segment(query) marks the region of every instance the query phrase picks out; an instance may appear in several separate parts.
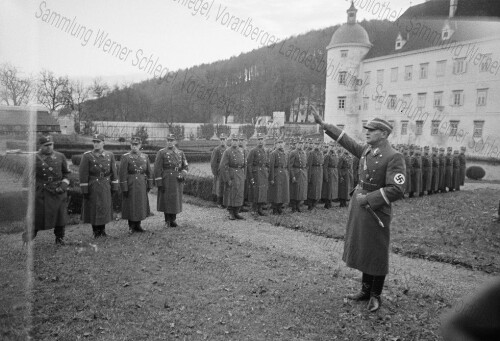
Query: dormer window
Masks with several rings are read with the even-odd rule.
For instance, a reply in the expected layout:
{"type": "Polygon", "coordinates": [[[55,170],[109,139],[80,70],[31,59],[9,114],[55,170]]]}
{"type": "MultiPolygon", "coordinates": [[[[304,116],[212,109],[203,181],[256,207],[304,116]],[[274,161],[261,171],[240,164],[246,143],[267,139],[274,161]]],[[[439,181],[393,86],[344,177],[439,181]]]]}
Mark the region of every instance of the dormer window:
{"type": "Polygon", "coordinates": [[[446,40],[450,39],[451,36],[454,32],[450,26],[449,22],[446,22],[442,30],[442,40],[446,40]]]}
{"type": "Polygon", "coordinates": [[[406,41],[406,40],[403,39],[401,33],[398,33],[398,35],[396,39],[395,48],[395,50],[399,50],[400,49],[405,45],[406,41]]]}

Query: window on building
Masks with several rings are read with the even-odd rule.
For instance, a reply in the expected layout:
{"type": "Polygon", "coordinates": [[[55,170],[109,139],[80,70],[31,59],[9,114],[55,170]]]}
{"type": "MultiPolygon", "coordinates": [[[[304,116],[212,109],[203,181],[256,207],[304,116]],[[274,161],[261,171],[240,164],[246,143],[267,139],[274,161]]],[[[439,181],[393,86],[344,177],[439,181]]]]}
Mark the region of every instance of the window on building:
{"type": "Polygon", "coordinates": [[[420,65],[420,79],[427,79],[428,75],[428,69],[429,63],[423,63],[421,64],[420,65]]]}
{"type": "Polygon", "coordinates": [[[423,127],[424,121],[420,120],[418,121],[416,121],[416,130],[415,134],[418,135],[422,135],[423,131],[423,127]]]}
{"type": "Polygon", "coordinates": [[[474,121],[474,126],[473,137],[477,138],[481,138],[483,135],[483,133],[484,121],[474,121]]]}
{"type": "Polygon", "coordinates": [[[417,107],[421,108],[425,107],[426,101],[426,93],[418,93],[417,107]]]}
{"type": "Polygon", "coordinates": [[[396,107],[396,95],[389,95],[387,103],[387,108],[390,109],[395,109],[396,107]]]}
{"type": "Polygon", "coordinates": [[[401,108],[401,111],[403,111],[410,106],[411,100],[411,94],[404,94],[403,97],[403,104],[401,108]]]}
{"type": "Polygon", "coordinates": [[[450,136],[456,136],[458,129],[458,127],[459,121],[454,121],[450,120],[450,136]]]}
{"type": "Polygon", "coordinates": [[[440,121],[436,120],[434,120],[430,123],[432,123],[431,128],[431,135],[433,135],[434,136],[439,134],[439,129],[440,121]]]}
{"type": "Polygon", "coordinates": [[[487,95],[488,89],[478,89],[477,92],[477,102],[476,100],[477,106],[486,106],[487,100],[487,95]]]}
{"type": "Polygon", "coordinates": [[[446,65],[446,60],[440,60],[442,61],[438,61],[436,65],[436,77],[442,77],[445,75],[446,65]]]}
{"type": "Polygon", "coordinates": [[[347,84],[346,83],[347,72],[339,72],[339,84],[343,85],[347,84]]]}
{"type": "Polygon", "coordinates": [[[369,104],[369,97],[363,97],[363,110],[368,110],[369,104]]]}
{"type": "Polygon", "coordinates": [[[411,65],[407,66],[405,66],[405,75],[404,79],[407,81],[412,80],[412,78],[413,66],[411,65]]]}
{"type": "Polygon", "coordinates": [[[344,96],[340,97],[338,97],[338,109],[343,109],[341,110],[345,109],[345,105],[346,97],[344,96]]]}
{"type": "Polygon", "coordinates": [[[463,90],[456,90],[452,92],[452,106],[462,106],[464,101],[464,97],[463,90]]]}
{"type": "Polygon", "coordinates": [[[366,85],[370,84],[370,79],[371,73],[370,71],[366,71],[364,74],[365,74],[365,81],[364,81],[366,85]]]}
{"type": "Polygon", "coordinates": [[[480,72],[486,72],[488,71],[492,61],[491,57],[491,53],[487,54],[482,54],[482,58],[480,64],[480,72]]]}
{"type": "Polygon", "coordinates": [[[457,58],[454,60],[453,67],[453,73],[456,74],[462,74],[466,72],[466,62],[465,57],[461,58],[457,58]]]}
{"type": "Polygon", "coordinates": [[[383,69],[381,70],[377,70],[377,84],[382,84],[383,82],[384,75],[384,71],[383,69]]]}
{"type": "Polygon", "coordinates": [[[434,92],[434,107],[439,107],[443,106],[443,92],[441,91],[439,92],[434,92]]]}
{"type": "Polygon", "coordinates": [[[342,58],[346,58],[348,55],[348,50],[341,50],[340,53],[341,51],[341,56],[342,58]]]}
{"type": "Polygon", "coordinates": [[[394,67],[396,68],[391,68],[391,82],[397,82],[398,78],[398,67],[394,67]]]}
{"type": "Polygon", "coordinates": [[[402,121],[401,124],[401,135],[407,135],[408,121],[402,121]]]}

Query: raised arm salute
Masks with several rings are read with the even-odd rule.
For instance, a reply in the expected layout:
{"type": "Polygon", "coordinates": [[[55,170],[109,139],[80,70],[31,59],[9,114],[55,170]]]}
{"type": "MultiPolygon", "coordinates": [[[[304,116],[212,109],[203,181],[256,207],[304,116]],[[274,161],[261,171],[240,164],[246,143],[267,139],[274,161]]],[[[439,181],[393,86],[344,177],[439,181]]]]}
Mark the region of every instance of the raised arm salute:
{"type": "Polygon", "coordinates": [[[361,292],[347,297],[356,301],[369,300],[368,309],[373,312],[379,309],[381,302],[380,297],[389,266],[389,254],[390,226],[392,213],[391,202],[403,198],[406,172],[404,157],[400,153],[393,149],[387,139],[392,130],[392,126],[387,122],[381,119],[375,118],[366,125],[366,144],[361,144],[355,141],[342,130],[334,125],[326,123],[314,112],[315,121],[321,125],[327,135],[335,140],[352,154],[360,159],[359,166],[359,182],[350,201],[349,216],[346,231],[343,259],[349,267],[357,269],[363,273],[361,292]]]}

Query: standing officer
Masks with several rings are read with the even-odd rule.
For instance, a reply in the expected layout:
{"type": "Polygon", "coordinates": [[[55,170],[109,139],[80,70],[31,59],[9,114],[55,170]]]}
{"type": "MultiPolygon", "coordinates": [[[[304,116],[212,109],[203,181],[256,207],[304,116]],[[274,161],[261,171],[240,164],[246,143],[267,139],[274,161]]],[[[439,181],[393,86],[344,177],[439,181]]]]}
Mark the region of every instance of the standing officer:
{"type": "Polygon", "coordinates": [[[268,155],[264,147],[264,135],[258,132],[257,137],[258,145],[249,152],[247,160],[247,172],[250,184],[250,189],[252,192],[252,200],[254,207],[254,211],[261,216],[267,215],[262,210],[262,206],[267,203],[269,174],[269,162],[268,155]]]}
{"type": "Polygon", "coordinates": [[[54,229],[55,243],[60,245],[64,245],[65,226],[68,222],[67,209],[68,202],[67,197],[67,188],[71,182],[68,179],[69,169],[68,169],[66,157],[61,153],[54,151],[54,145],[52,136],[41,136],[39,140],[40,149],[35,155],[35,213],[34,226],[28,227],[29,230],[23,234],[23,240],[26,241],[34,239],[40,230],[54,229]]]}
{"type": "Polygon", "coordinates": [[[457,191],[460,191],[461,178],[460,169],[460,158],[459,151],[454,149],[453,154],[453,189],[457,191]]]}
{"type": "Polygon", "coordinates": [[[339,152],[338,172],[339,178],[338,189],[339,187],[338,195],[340,203],[339,207],[347,207],[347,201],[349,198],[349,194],[352,189],[352,172],[351,168],[352,166],[348,151],[340,147],[339,152]]]}
{"type": "Polygon", "coordinates": [[[314,148],[308,155],[307,159],[308,179],[308,189],[307,193],[308,205],[308,210],[315,208],[317,202],[321,197],[323,178],[323,172],[324,156],[320,148],[320,142],[318,138],[313,144],[314,148]]]}
{"type": "Polygon", "coordinates": [[[464,186],[465,177],[466,169],[466,156],[465,158],[466,147],[464,146],[463,145],[460,149],[460,153],[459,157],[460,163],[460,185],[463,186],[464,186]]]}
{"type": "Polygon", "coordinates": [[[445,185],[448,189],[448,191],[452,192],[454,191],[453,176],[453,162],[452,147],[448,147],[447,149],[447,153],[445,157],[445,177],[444,179],[445,185]]]}
{"type": "Polygon", "coordinates": [[[331,141],[328,145],[328,151],[324,159],[323,172],[322,197],[326,203],[324,207],[328,209],[332,207],[332,200],[338,199],[338,172],[337,168],[338,162],[338,158],[336,153],[334,149],[334,141],[331,141]]]}
{"type": "Polygon", "coordinates": [[[438,153],[438,148],[436,147],[432,147],[432,173],[431,190],[429,194],[438,193],[439,183],[440,169],[438,153]]]}
{"type": "Polygon", "coordinates": [[[296,144],[296,149],[291,152],[290,154],[288,166],[290,179],[290,204],[293,212],[301,212],[300,206],[302,201],[306,200],[307,196],[307,184],[308,180],[307,171],[307,157],[306,153],[303,149],[304,142],[302,140],[298,140],[296,144]]]}
{"type": "Polygon", "coordinates": [[[420,196],[424,196],[424,191],[426,191],[428,195],[430,191],[431,193],[432,175],[432,157],[429,153],[429,146],[425,146],[424,149],[424,154],[421,159],[422,159],[422,187],[420,192],[420,196]]]}
{"type": "Polygon", "coordinates": [[[411,175],[412,171],[411,162],[411,157],[409,151],[409,146],[405,146],[404,148],[403,146],[403,154],[405,161],[406,173],[405,192],[406,193],[410,193],[411,191],[411,182],[412,184],[411,175]]]}
{"type": "Polygon", "coordinates": [[[231,147],[226,149],[223,154],[219,168],[224,184],[224,200],[223,204],[227,207],[230,215],[229,219],[232,220],[238,219],[245,220],[239,213],[244,200],[244,192],[246,172],[245,168],[246,164],[244,154],[244,150],[238,146],[239,137],[234,134],[231,139],[232,143],[231,147]]]}
{"type": "Polygon", "coordinates": [[[213,181],[212,195],[217,203],[219,208],[223,208],[223,183],[221,179],[219,171],[219,167],[223,152],[226,150],[226,136],[222,133],[219,138],[220,140],[220,145],[214,148],[211,157],[211,170],[214,178],[213,181]]]}
{"type": "Polygon", "coordinates": [[[422,190],[422,169],[421,148],[417,145],[414,150],[414,153],[411,159],[412,168],[411,181],[412,179],[411,191],[408,197],[414,197],[415,193],[419,194],[422,190]]]}
{"type": "MultiPolygon", "coordinates": [[[[249,211],[248,206],[249,206],[249,202],[252,200],[253,194],[250,188],[249,178],[245,175],[244,195],[244,199],[243,204],[240,209],[239,212],[247,212],[249,211]]],[[[245,173],[246,175],[247,163],[247,162],[249,151],[247,147],[247,142],[248,142],[247,138],[245,134],[239,134],[238,137],[238,145],[239,147],[243,152],[245,163],[245,173]]],[[[229,148],[231,145],[231,140],[228,146],[229,148]]]]}
{"type": "Polygon", "coordinates": [[[113,220],[112,197],[111,192],[117,191],[119,187],[115,158],[113,153],[104,150],[104,135],[100,134],[95,134],[93,138],[94,149],[83,154],[79,169],[80,185],[84,198],[82,212],[82,219],[84,223],[90,223],[92,226],[94,238],[106,237],[105,224],[113,220]]]}
{"type": "Polygon", "coordinates": [[[131,141],[131,151],[121,156],[119,172],[120,184],[123,198],[122,203],[122,218],[128,220],[129,229],[130,233],[139,232],[145,232],[141,225],[141,221],[147,218],[150,212],[148,193],[153,186],[153,174],[151,169],[149,157],[140,151],[143,142],[139,136],[132,136],[131,141]]]}
{"type": "Polygon", "coordinates": [[[290,200],[289,185],[288,160],[284,148],[284,143],[282,139],[278,139],[276,142],[276,149],[270,154],[269,173],[269,201],[272,205],[273,210],[273,214],[282,214],[283,204],[288,204],[290,200]]]}
{"type": "Polygon", "coordinates": [[[334,125],[324,123],[318,115],[314,114],[316,121],[325,129],[326,134],[338,142],[352,154],[360,159],[359,174],[360,182],[355,191],[350,203],[349,216],[346,231],[343,258],[347,266],[363,272],[361,291],[357,294],[347,296],[354,300],[369,300],[368,310],[372,312],[377,311],[382,303],[380,297],[389,267],[389,253],[390,227],[392,212],[391,203],[404,197],[405,173],[405,166],[404,157],[392,148],[387,139],[393,128],[389,123],[377,117],[365,125],[367,144],[361,145],[345,134],[345,132],[334,125]]]}
{"type": "Polygon", "coordinates": [[[444,147],[440,147],[439,149],[439,153],[438,157],[439,161],[439,167],[440,171],[439,176],[439,185],[438,185],[440,194],[441,193],[446,193],[445,172],[446,174],[446,158],[444,154],[445,149],[444,147]]]}
{"type": "Polygon", "coordinates": [[[182,211],[183,182],[188,171],[188,163],[184,153],[175,147],[175,135],[169,134],[167,137],[167,147],[159,150],[156,156],[154,167],[154,177],[158,188],[157,203],[157,210],[164,213],[166,227],[177,227],[176,219],[176,215],[182,211]]]}

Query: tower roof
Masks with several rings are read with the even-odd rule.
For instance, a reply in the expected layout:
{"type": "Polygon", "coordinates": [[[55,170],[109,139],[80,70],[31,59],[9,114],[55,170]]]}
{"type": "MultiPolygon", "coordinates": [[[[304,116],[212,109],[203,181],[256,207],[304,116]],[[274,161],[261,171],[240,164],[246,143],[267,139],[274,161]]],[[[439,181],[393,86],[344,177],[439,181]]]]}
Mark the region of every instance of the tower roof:
{"type": "Polygon", "coordinates": [[[354,2],[351,2],[351,7],[347,10],[348,16],[347,22],[345,23],[336,30],[332,36],[330,43],[327,47],[328,48],[336,47],[346,45],[358,45],[370,47],[371,45],[368,34],[362,26],[356,22],[356,14],[357,10],[354,6],[354,2]]]}

